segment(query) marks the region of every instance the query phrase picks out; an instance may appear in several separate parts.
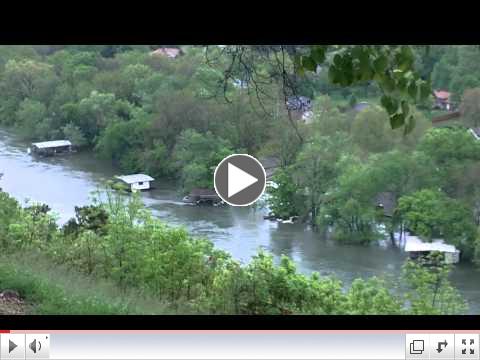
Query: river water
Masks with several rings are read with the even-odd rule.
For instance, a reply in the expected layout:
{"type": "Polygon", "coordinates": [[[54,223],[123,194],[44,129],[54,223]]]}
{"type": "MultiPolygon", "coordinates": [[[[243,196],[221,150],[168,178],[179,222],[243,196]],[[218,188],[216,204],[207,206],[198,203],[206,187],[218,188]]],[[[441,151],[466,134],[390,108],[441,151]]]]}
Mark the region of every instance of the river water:
{"type": "MultiPolygon", "coordinates": [[[[284,224],[264,220],[262,210],[233,207],[198,207],[183,204],[173,182],[158,180],[153,191],[142,193],[144,203],[157,216],[170,224],[184,226],[196,235],[206,236],[214,242],[216,246],[229,252],[235,258],[245,263],[261,248],[273,253],[277,259],[283,254],[287,255],[295,261],[299,270],[305,273],[316,271],[324,275],[334,275],[347,284],[357,277],[381,276],[394,279],[398,276],[406,256],[401,250],[384,245],[361,246],[343,245],[325,239],[321,234],[313,232],[307,227],[300,224],[284,224]]],[[[110,179],[119,173],[111,165],[97,159],[90,153],[79,153],[44,159],[36,159],[27,154],[27,145],[8,132],[0,130],[0,173],[5,173],[0,182],[1,188],[22,202],[27,199],[48,204],[59,216],[59,222],[63,223],[74,215],[74,206],[81,206],[90,203],[90,194],[100,186],[103,180],[110,179]]],[[[461,264],[456,266],[452,274],[452,281],[469,303],[471,313],[480,314],[480,271],[469,264],[461,264]]]]}

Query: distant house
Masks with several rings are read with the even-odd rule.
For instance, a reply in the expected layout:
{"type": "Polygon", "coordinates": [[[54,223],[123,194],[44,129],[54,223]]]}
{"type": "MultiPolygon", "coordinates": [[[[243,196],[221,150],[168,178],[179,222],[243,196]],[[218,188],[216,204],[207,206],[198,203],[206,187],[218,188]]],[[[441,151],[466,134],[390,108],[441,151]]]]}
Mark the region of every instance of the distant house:
{"type": "Polygon", "coordinates": [[[309,122],[313,114],[312,110],[313,108],[313,103],[311,99],[305,96],[289,96],[286,101],[286,107],[288,112],[297,120],[302,120],[305,122],[309,122]]]}
{"type": "Polygon", "coordinates": [[[66,153],[72,151],[72,143],[68,140],[54,140],[56,141],[51,141],[32,143],[32,146],[28,150],[29,153],[45,156],[51,156],[60,153],[66,153]]]}
{"type": "Polygon", "coordinates": [[[183,202],[191,204],[196,204],[198,205],[204,203],[215,205],[222,203],[221,198],[217,195],[216,191],[212,189],[198,188],[193,188],[189,194],[183,198],[183,202]]]}
{"type": "Polygon", "coordinates": [[[133,175],[116,176],[117,180],[118,179],[129,186],[132,192],[142,190],[149,190],[151,187],[151,183],[155,179],[145,174],[131,174],[133,175]]]}
{"type": "Polygon", "coordinates": [[[175,58],[182,54],[182,50],[178,48],[174,48],[162,47],[163,48],[159,48],[151,52],[150,55],[155,56],[161,56],[171,58],[175,58]]]}
{"type": "Polygon", "coordinates": [[[449,92],[442,90],[435,90],[433,93],[435,100],[434,108],[435,108],[448,111],[452,110],[452,105],[450,101],[451,94],[449,92]]]}
{"type": "Polygon", "coordinates": [[[419,237],[408,234],[406,236],[405,248],[405,252],[407,252],[410,258],[415,259],[431,254],[433,252],[439,252],[443,254],[445,263],[450,264],[458,263],[460,259],[460,251],[453,245],[445,244],[442,239],[435,239],[430,242],[425,242],[421,239],[419,237]]]}
{"type": "Polygon", "coordinates": [[[259,159],[260,163],[261,163],[265,170],[267,180],[271,179],[277,169],[280,167],[281,163],[280,159],[274,156],[268,156],[270,157],[266,157],[259,159]]]}
{"type": "Polygon", "coordinates": [[[394,213],[394,211],[397,205],[397,200],[395,195],[391,192],[380,192],[382,193],[378,193],[374,199],[374,205],[379,209],[383,210],[383,212],[384,216],[388,217],[392,217],[394,213]]]}

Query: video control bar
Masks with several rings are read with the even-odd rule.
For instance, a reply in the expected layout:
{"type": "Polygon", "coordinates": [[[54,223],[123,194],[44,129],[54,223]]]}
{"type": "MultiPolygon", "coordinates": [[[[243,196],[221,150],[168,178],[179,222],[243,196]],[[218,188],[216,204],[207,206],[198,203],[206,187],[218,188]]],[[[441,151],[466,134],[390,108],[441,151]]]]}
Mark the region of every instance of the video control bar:
{"type": "Polygon", "coordinates": [[[141,360],[307,360],[472,360],[480,360],[479,351],[480,331],[476,333],[443,333],[439,332],[427,333],[415,333],[370,331],[270,331],[171,331],[151,332],[131,330],[127,331],[71,331],[44,333],[35,333],[14,331],[0,335],[0,360],[141,360]]]}

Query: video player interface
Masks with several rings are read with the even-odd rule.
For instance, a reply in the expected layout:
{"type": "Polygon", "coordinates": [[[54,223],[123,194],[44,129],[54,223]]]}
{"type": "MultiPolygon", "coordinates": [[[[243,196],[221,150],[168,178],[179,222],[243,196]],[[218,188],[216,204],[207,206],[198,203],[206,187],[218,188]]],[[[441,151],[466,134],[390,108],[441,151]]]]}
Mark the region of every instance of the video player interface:
{"type": "Polygon", "coordinates": [[[309,360],[321,359],[344,360],[350,359],[369,360],[379,359],[390,360],[443,360],[479,360],[479,332],[443,332],[361,331],[181,331],[65,331],[35,332],[17,330],[1,334],[1,360],[59,360],[128,359],[217,360],[292,360],[296,359],[309,360]]]}

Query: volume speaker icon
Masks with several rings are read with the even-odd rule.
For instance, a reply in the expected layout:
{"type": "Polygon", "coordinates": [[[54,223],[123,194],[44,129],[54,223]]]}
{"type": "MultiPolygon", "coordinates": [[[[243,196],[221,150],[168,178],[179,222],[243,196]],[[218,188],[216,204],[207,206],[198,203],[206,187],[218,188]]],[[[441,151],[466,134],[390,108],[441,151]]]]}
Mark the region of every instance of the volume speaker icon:
{"type": "Polygon", "coordinates": [[[41,342],[34,339],[29,345],[29,348],[34,352],[32,353],[36,354],[38,350],[39,352],[41,349],[41,342]]]}

